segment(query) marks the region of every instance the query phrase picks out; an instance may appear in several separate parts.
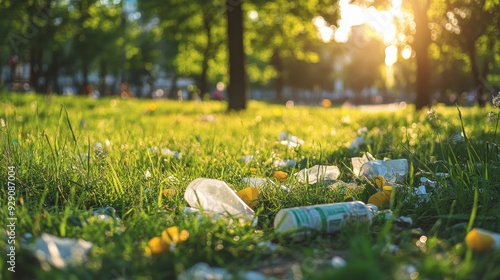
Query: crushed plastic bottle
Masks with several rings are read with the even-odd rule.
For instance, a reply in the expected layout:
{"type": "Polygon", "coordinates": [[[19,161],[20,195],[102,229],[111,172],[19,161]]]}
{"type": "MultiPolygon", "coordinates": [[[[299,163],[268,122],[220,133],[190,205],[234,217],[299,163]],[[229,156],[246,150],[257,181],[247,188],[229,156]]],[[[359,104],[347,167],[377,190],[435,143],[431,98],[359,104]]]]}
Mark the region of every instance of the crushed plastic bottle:
{"type": "Polygon", "coordinates": [[[340,175],[340,170],[337,166],[315,165],[311,167],[303,169],[296,173],[295,174],[299,182],[304,184],[306,183],[313,184],[319,181],[333,181],[337,179],[340,175]]]}
{"type": "Polygon", "coordinates": [[[193,208],[200,209],[204,212],[215,215],[219,214],[228,215],[248,221],[254,220],[255,214],[253,210],[223,181],[214,179],[202,178],[197,178],[189,184],[185,192],[184,197],[187,203],[193,208]]]}
{"type": "Polygon", "coordinates": [[[296,240],[300,240],[314,231],[318,231],[322,233],[332,233],[340,231],[346,225],[350,223],[366,223],[371,224],[373,219],[378,212],[378,208],[374,205],[366,204],[360,201],[355,201],[351,202],[347,202],[298,207],[281,209],[274,218],[274,229],[283,234],[288,234],[296,240]]]}

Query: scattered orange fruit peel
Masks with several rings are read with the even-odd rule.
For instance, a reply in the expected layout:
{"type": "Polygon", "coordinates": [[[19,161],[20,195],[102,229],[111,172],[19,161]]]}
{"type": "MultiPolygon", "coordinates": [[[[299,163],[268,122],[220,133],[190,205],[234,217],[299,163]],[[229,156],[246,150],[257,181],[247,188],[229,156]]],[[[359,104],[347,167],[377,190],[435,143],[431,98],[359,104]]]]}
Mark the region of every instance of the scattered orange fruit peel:
{"type": "Polygon", "coordinates": [[[500,248],[500,234],[486,230],[478,228],[474,228],[467,234],[465,240],[467,247],[477,251],[487,251],[494,248],[500,248]]]}
{"type": "Polygon", "coordinates": [[[167,252],[171,252],[175,247],[179,243],[186,241],[189,237],[189,232],[186,230],[182,230],[179,232],[178,226],[173,226],[168,228],[163,231],[161,237],[154,237],[149,240],[146,248],[145,249],[146,254],[151,255],[159,255],[167,252]]]}
{"type": "Polygon", "coordinates": [[[376,185],[378,189],[381,189],[386,185],[386,181],[384,177],[380,175],[379,175],[374,178],[375,184],[376,185]]]}
{"type": "Polygon", "coordinates": [[[372,204],[376,206],[380,209],[386,204],[390,201],[390,196],[389,196],[384,192],[378,192],[369,197],[369,198],[367,202],[368,204],[372,204]]]}
{"type": "Polygon", "coordinates": [[[162,194],[167,197],[171,197],[175,196],[176,192],[176,190],[172,189],[166,189],[162,191],[162,194]]]}
{"type": "Polygon", "coordinates": [[[257,206],[259,193],[258,188],[254,187],[248,187],[246,188],[241,190],[235,193],[249,206],[249,207],[253,209],[257,206]]]}
{"type": "Polygon", "coordinates": [[[274,171],[273,173],[273,177],[274,177],[280,181],[282,182],[283,181],[287,178],[288,174],[286,172],[282,171],[274,171]]]}
{"type": "Polygon", "coordinates": [[[370,197],[367,202],[368,204],[372,204],[376,206],[380,209],[384,207],[386,204],[390,202],[390,200],[392,192],[392,187],[390,186],[385,186],[381,187],[382,191],[376,193],[371,196],[370,197]]]}

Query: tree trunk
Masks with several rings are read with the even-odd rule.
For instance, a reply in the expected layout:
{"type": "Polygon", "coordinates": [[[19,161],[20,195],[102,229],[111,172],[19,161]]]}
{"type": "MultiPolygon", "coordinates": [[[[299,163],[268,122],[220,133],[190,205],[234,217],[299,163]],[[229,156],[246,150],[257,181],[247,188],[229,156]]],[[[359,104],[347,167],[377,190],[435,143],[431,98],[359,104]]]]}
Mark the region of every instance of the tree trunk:
{"type": "Polygon", "coordinates": [[[471,64],[471,72],[475,86],[476,101],[480,102],[482,98],[483,90],[481,74],[480,74],[477,60],[475,43],[476,42],[471,40],[467,43],[467,47],[469,59],[471,64]]]}
{"type": "Polygon", "coordinates": [[[58,84],[57,80],[58,76],[59,60],[59,54],[57,51],[53,51],[55,52],[52,52],[51,62],[45,74],[45,88],[46,94],[50,94],[54,92],[58,92],[58,84]]]}
{"type": "Polygon", "coordinates": [[[242,11],[241,6],[243,1],[235,0],[227,0],[226,12],[227,18],[228,49],[229,53],[229,84],[227,88],[228,100],[228,111],[237,111],[246,109],[247,97],[246,89],[244,49],[243,48],[243,34],[242,11]]]}
{"type": "Polygon", "coordinates": [[[277,77],[275,78],[274,85],[276,94],[275,99],[279,102],[283,101],[283,92],[284,84],[283,69],[284,69],[283,65],[283,61],[280,55],[280,53],[278,49],[276,49],[273,54],[271,58],[271,64],[274,68],[277,73],[277,77]]]}
{"type": "Polygon", "coordinates": [[[89,95],[90,93],[90,86],[88,82],[88,73],[89,71],[87,63],[84,60],[82,69],[83,83],[83,87],[81,91],[81,94],[84,95],[89,95]]]}
{"type": "Polygon", "coordinates": [[[211,56],[213,44],[212,39],[211,28],[211,24],[212,19],[209,14],[205,13],[203,16],[204,28],[207,38],[207,43],[204,51],[202,63],[202,70],[199,81],[199,90],[200,98],[203,98],[204,95],[209,92],[208,83],[208,76],[209,60],[211,56]]]}
{"type": "Polygon", "coordinates": [[[36,92],[40,92],[39,81],[40,73],[41,67],[42,69],[41,60],[41,51],[31,47],[30,52],[30,84],[34,91],[36,92]]]}
{"type": "Polygon", "coordinates": [[[179,99],[179,97],[177,94],[178,89],[177,84],[178,76],[175,72],[174,74],[171,81],[171,86],[169,90],[168,97],[169,98],[175,99],[179,99]]]}
{"type": "Polygon", "coordinates": [[[415,48],[417,67],[416,94],[417,94],[415,102],[416,109],[420,110],[425,107],[431,105],[430,73],[430,63],[428,54],[428,50],[431,42],[430,30],[428,27],[429,21],[427,13],[429,6],[429,0],[418,1],[414,0],[412,4],[415,17],[416,28],[414,50],[415,48]]]}
{"type": "Polygon", "coordinates": [[[107,65],[105,61],[103,60],[100,61],[99,72],[99,79],[100,81],[99,90],[102,96],[108,96],[109,94],[109,92],[108,87],[106,83],[107,69],[107,65]]]}

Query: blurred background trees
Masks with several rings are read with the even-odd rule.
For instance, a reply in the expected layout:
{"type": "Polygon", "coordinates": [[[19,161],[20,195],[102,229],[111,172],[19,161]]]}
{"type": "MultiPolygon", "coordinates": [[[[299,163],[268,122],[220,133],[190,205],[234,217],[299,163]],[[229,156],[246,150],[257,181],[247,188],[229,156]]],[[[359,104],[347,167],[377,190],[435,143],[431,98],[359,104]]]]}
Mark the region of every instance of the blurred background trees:
{"type": "Polygon", "coordinates": [[[314,0],[292,1],[234,0],[194,1],[174,0],[29,0],[25,1],[1,0],[0,5],[0,82],[2,87],[16,91],[34,91],[39,93],[80,94],[95,96],[117,95],[156,98],[202,99],[207,98],[223,99],[230,97],[229,108],[244,109],[247,97],[283,102],[290,99],[297,103],[319,104],[324,98],[336,102],[388,102],[399,101],[414,102],[419,109],[436,101],[452,103],[459,102],[484,104],[500,84],[500,33],[500,2],[493,0],[413,0],[409,1],[393,0],[314,0]],[[233,36],[240,34],[242,38],[244,54],[236,55],[233,36]],[[242,29],[233,31],[231,21],[241,21],[242,29]],[[235,92],[227,95],[227,86],[232,84],[235,92]],[[229,61],[234,62],[231,74],[229,61]]]}

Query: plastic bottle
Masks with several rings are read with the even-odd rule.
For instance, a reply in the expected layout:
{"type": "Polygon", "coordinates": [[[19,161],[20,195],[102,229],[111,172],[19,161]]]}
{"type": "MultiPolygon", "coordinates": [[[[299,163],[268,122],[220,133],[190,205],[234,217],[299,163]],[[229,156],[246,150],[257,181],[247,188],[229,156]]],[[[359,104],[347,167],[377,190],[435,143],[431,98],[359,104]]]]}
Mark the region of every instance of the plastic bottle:
{"type": "Polygon", "coordinates": [[[352,202],[347,202],[327,204],[281,209],[277,214],[274,221],[274,229],[281,233],[291,233],[290,236],[296,239],[302,239],[313,231],[317,231],[323,233],[333,233],[341,230],[343,226],[349,223],[366,223],[371,224],[374,217],[378,213],[378,208],[374,205],[364,203],[360,201],[354,201],[352,202]]]}

